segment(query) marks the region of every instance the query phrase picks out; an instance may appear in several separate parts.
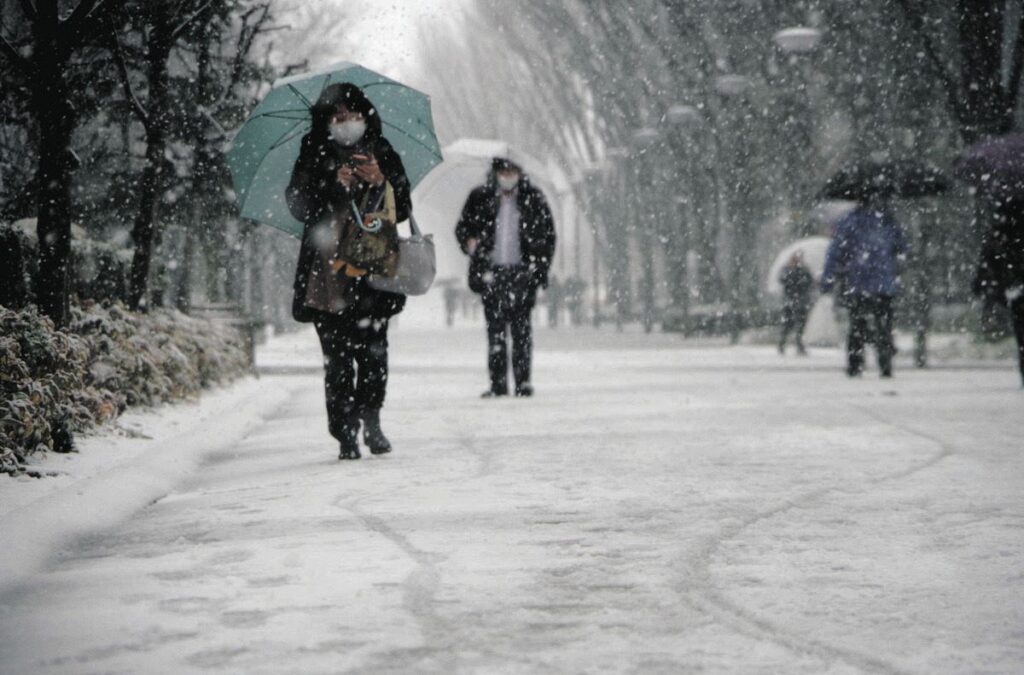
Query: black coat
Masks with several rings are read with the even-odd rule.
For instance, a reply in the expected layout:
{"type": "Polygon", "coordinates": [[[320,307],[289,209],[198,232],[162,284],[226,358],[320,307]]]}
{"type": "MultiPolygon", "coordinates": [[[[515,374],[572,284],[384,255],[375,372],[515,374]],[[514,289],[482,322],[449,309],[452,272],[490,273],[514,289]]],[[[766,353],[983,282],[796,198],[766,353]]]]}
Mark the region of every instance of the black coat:
{"type": "MultiPolygon", "coordinates": [[[[468,197],[456,228],[456,237],[464,253],[471,256],[468,284],[471,290],[478,293],[482,292],[486,285],[485,278],[492,267],[491,260],[495,242],[496,221],[500,204],[497,187],[492,177],[486,184],[474,189],[468,197]],[[468,246],[469,239],[476,239],[478,243],[474,252],[470,254],[468,246]]],[[[530,282],[534,289],[547,286],[548,274],[554,255],[556,239],[553,217],[544,195],[524,175],[520,180],[517,190],[517,204],[520,214],[520,245],[524,261],[528,265],[530,282]]]]}
{"type": "Polygon", "coordinates": [[[997,214],[992,228],[984,238],[979,263],[973,285],[974,293],[1001,304],[1007,304],[1006,291],[1015,287],[1024,285],[1024,204],[1020,200],[1005,203],[1001,213],[997,214]]]}
{"type": "Polygon", "coordinates": [[[787,305],[803,307],[810,305],[810,297],[813,284],[813,277],[806,267],[802,265],[786,265],[780,274],[779,280],[783,288],[784,301],[787,305]]]}
{"type": "MultiPolygon", "coordinates": [[[[347,207],[352,194],[336,180],[337,171],[351,152],[344,149],[328,137],[325,124],[318,126],[314,121],[314,129],[303,138],[299,156],[296,161],[286,195],[288,206],[293,216],[305,224],[297,267],[293,285],[294,291],[292,313],[297,322],[311,322],[317,317],[318,312],[305,305],[307,282],[316,251],[309,238],[317,225],[340,209],[347,207]]],[[[400,158],[388,141],[370,128],[359,150],[373,152],[383,173],[394,190],[398,222],[408,219],[411,210],[410,185],[400,158]]],[[[352,279],[355,301],[344,310],[344,315],[357,318],[387,318],[402,311],[406,296],[374,290],[361,278],[352,279]]]]}

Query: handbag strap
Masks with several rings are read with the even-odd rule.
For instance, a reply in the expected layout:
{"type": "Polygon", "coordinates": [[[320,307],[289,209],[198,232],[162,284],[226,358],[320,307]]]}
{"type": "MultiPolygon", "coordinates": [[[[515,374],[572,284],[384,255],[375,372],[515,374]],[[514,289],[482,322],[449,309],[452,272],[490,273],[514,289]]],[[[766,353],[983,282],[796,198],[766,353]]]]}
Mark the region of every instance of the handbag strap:
{"type": "Polygon", "coordinates": [[[418,225],[414,215],[411,211],[409,217],[411,233],[414,236],[421,236],[422,233],[418,225]]]}

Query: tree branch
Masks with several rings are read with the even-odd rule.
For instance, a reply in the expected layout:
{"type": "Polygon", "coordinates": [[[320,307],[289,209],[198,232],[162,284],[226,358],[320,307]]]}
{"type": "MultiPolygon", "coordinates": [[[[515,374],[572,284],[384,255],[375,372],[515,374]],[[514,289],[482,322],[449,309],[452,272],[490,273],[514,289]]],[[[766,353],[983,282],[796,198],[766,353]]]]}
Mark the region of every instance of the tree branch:
{"type": "Polygon", "coordinates": [[[269,3],[253,7],[242,16],[242,22],[237,43],[236,52],[232,65],[228,82],[224,90],[218,105],[223,103],[241,80],[245,62],[252,48],[256,36],[262,32],[262,25],[269,19],[269,3]],[[249,19],[257,11],[262,12],[254,25],[249,26],[249,19]]]}
{"type": "Polygon", "coordinates": [[[80,46],[87,37],[98,33],[104,29],[104,22],[114,8],[120,6],[120,0],[82,0],[65,20],[60,22],[61,37],[63,42],[62,48],[66,53],[70,53],[80,46]]]}
{"type": "Polygon", "coordinates": [[[911,25],[921,40],[924,52],[933,70],[942,83],[946,93],[947,103],[951,113],[958,124],[961,136],[963,136],[962,126],[964,121],[964,116],[960,98],[960,91],[953,77],[947,70],[945,65],[939,57],[935,46],[927,32],[922,11],[910,5],[910,0],[896,0],[896,4],[900,7],[905,18],[911,25]]]}
{"type": "Polygon", "coordinates": [[[121,81],[125,96],[132,109],[145,128],[149,128],[151,119],[145,108],[134,93],[125,59],[116,28],[111,22],[109,26],[111,45],[111,50],[121,81]]]}
{"type": "Polygon", "coordinates": [[[21,55],[13,45],[4,37],[0,34],[0,54],[2,54],[24,74],[30,74],[32,69],[31,62],[21,55]]]}
{"type": "Polygon", "coordinates": [[[37,12],[35,7],[30,0],[20,0],[20,4],[22,8],[24,14],[28,19],[33,20],[37,17],[37,12]]]}
{"type": "Polygon", "coordinates": [[[69,34],[73,34],[79,31],[84,25],[86,19],[98,4],[103,5],[105,0],[81,0],[69,16],[62,22],[69,34]]]}
{"type": "Polygon", "coordinates": [[[179,36],[196,20],[202,16],[213,4],[213,0],[207,0],[199,9],[186,19],[173,30],[171,34],[171,42],[176,41],[179,36]]]}

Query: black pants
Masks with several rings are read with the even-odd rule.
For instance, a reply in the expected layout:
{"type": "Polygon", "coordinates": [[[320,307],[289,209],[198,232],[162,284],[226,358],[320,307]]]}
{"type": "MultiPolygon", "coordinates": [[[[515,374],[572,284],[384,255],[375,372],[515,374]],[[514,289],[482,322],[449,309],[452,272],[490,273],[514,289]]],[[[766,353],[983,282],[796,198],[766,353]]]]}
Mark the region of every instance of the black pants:
{"type": "Polygon", "coordinates": [[[801,351],[803,348],[802,336],[808,316],[808,306],[804,303],[788,302],[783,305],[783,322],[779,344],[780,349],[785,346],[789,333],[793,331],[795,343],[801,351]]]}
{"type": "Polygon", "coordinates": [[[488,365],[492,392],[499,394],[508,394],[508,343],[510,334],[512,346],[512,370],[517,389],[530,382],[532,359],[532,339],[531,312],[535,297],[535,291],[525,266],[493,267],[493,279],[482,295],[488,338],[488,365]]]}
{"type": "Polygon", "coordinates": [[[380,409],[384,403],[388,373],[387,319],[352,318],[345,316],[323,315],[314,322],[324,356],[326,404],[330,434],[340,440],[347,434],[351,436],[358,424],[358,417],[368,411],[380,409]]]}
{"type": "Polygon", "coordinates": [[[864,348],[866,342],[873,342],[877,348],[879,368],[884,375],[892,374],[892,360],[895,350],[893,339],[893,319],[892,296],[862,296],[858,295],[847,298],[850,322],[847,343],[848,365],[848,373],[852,375],[862,372],[864,365],[864,348]]]}
{"type": "Polygon", "coordinates": [[[1022,379],[1022,383],[1024,383],[1024,297],[1020,297],[1010,303],[1009,307],[1018,350],[1019,367],[1022,379]]]}

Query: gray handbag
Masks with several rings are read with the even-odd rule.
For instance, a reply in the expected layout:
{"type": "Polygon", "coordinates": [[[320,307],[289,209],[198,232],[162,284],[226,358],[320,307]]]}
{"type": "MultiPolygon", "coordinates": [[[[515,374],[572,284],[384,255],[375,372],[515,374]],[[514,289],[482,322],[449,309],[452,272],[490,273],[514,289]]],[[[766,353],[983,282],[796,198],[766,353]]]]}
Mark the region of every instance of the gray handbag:
{"type": "Polygon", "coordinates": [[[429,290],[436,275],[436,253],[432,234],[424,235],[419,228],[414,216],[410,215],[411,236],[407,238],[399,237],[398,250],[398,259],[394,274],[389,276],[370,274],[367,280],[368,285],[376,290],[406,295],[423,295],[429,290]]]}

